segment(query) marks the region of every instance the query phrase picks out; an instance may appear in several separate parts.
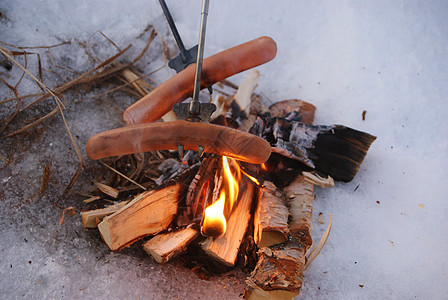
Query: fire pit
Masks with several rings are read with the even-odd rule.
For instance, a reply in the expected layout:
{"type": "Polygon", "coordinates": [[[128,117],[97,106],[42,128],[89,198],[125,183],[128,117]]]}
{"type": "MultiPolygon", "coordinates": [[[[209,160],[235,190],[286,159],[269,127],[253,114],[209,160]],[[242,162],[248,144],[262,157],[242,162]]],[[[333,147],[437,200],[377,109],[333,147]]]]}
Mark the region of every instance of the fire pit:
{"type": "Polygon", "coordinates": [[[217,274],[239,266],[250,273],[244,295],[246,299],[279,298],[292,298],[298,294],[303,283],[304,271],[321,250],[310,251],[312,239],[310,234],[312,219],[313,188],[315,184],[327,187],[334,185],[332,177],[338,180],[348,181],[353,177],[375,137],[341,126],[311,126],[314,116],[315,107],[311,104],[300,100],[286,100],[267,107],[259,96],[253,93],[259,73],[252,71],[247,80],[240,87],[235,96],[220,96],[215,99],[219,109],[213,116],[212,123],[247,131],[268,141],[273,149],[269,160],[262,164],[245,163],[228,157],[211,154],[200,155],[193,151],[186,151],[181,159],[176,151],[159,151],[146,154],[129,155],[113,160],[118,175],[107,184],[97,183],[98,195],[116,199],[121,193],[125,199],[128,192],[148,189],[139,194],[101,209],[82,212],[84,228],[98,228],[100,235],[112,251],[119,251],[141,239],[149,237],[141,246],[157,262],[163,264],[180,255],[185,260],[193,260],[199,265],[217,274]],[[135,169],[130,171],[128,157],[134,157],[135,169]],[[306,142],[313,145],[305,147],[306,142]]]}

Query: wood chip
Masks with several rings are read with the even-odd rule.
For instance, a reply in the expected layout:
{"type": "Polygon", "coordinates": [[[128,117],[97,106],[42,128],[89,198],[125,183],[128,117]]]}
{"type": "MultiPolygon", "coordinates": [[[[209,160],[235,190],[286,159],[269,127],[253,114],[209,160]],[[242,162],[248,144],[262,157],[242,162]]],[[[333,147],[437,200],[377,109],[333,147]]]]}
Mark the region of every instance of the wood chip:
{"type": "Polygon", "coordinates": [[[118,190],[107,185],[96,181],[94,181],[95,186],[102,192],[107,195],[115,199],[118,197],[119,192],[118,190]]]}

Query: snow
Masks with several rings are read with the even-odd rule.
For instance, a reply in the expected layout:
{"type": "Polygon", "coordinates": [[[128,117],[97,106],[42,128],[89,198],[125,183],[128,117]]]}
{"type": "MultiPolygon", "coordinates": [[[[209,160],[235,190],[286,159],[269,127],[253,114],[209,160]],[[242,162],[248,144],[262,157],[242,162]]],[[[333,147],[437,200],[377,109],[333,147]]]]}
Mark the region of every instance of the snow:
{"type": "MultiPolygon", "coordinates": [[[[448,186],[444,176],[447,168],[448,138],[447,128],[448,62],[446,55],[448,48],[448,3],[443,1],[317,1],[230,0],[211,1],[207,27],[206,56],[262,35],[272,36],[279,46],[276,60],[258,68],[263,75],[257,90],[273,102],[285,99],[299,98],[317,105],[315,124],[343,124],[378,136],[355,178],[351,183],[338,183],[331,189],[315,190],[313,237],[316,242],[325,230],[330,214],[334,215],[330,238],[319,256],[307,271],[300,299],[444,299],[448,293],[448,217],[448,186]],[[326,224],[319,224],[316,217],[324,212],[326,224]],[[361,115],[365,109],[367,118],[363,121],[361,115]]],[[[50,128],[43,135],[33,137],[34,143],[23,142],[28,151],[16,156],[16,162],[0,171],[0,211],[1,268],[0,293],[6,298],[79,298],[110,297],[114,299],[130,298],[237,299],[244,286],[244,275],[237,272],[209,281],[201,280],[177,263],[161,267],[147,259],[139,250],[129,249],[120,254],[110,253],[94,231],[84,232],[78,216],[66,216],[65,224],[59,228],[60,211],[56,205],[82,207],[74,194],[69,200],[58,197],[77,167],[75,154],[67,150],[71,146],[59,117],[45,124],[50,128]],[[29,200],[39,188],[43,166],[53,157],[53,171],[49,191],[36,200],[29,200]]],[[[92,61],[75,41],[86,41],[99,29],[122,49],[132,42],[135,48],[126,57],[135,57],[146,41],[137,37],[150,23],[160,32],[171,49],[176,49],[158,1],[98,1],[1,1],[0,10],[7,18],[0,21],[1,41],[20,46],[52,45],[71,39],[72,44],[51,49],[51,54],[76,70],[84,71],[92,67],[92,61]]],[[[121,112],[132,102],[122,94],[81,101],[84,96],[93,96],[95,91],[67,95],[66,116],[81,148],[93,133],[122,125],[121,112]]],[[[167,1],[187,49],[197,43],[201,1],[167,1]]],[[[102,60],[117,52],[96,33],[91,39],[96,55],[102,60]]],[[[141,62],[140,67],[147,73],[161,66],[160,45],[155,44],[146,64],[141,62]]],[[[22,73],[16,68],[8,72],[1,66],[0,76],[10,83],[16,82],[22,73]]],[[[36,85],[26,77],[20,86],[20,93],[36,92],[36,85]]],[[[51,87],[62,81],[60,77],[47,72],[44,81],[51,87]]],[[[153,80],[159,83],[175,73],[162,70],[154,75],[153,80]]],[[[7,158],[12,141],[2,141],[1,155],[7,158]]],[[[34,50],[42,54],[44,69],[51,69],[51,63],[43,50],[34,50]]],[[[100,167],[89,161],[86,177],[100,167]]],[[[3,84],[0,93],[3,98],[12,96],[3,84]]],[[[3,121],[7,112],[2,105],[0,115],[3,121]]],[[[236,82],[243,80],[244,74],[231,79],[236,82]]]]}

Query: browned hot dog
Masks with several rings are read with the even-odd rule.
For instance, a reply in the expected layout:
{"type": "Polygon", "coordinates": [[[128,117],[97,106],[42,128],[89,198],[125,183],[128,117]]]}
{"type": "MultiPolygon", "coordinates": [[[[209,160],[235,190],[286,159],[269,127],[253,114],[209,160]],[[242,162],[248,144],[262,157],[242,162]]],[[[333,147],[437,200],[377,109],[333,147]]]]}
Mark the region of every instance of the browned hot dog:
{"type": "Polygon", "coordinates": [[[116,156],[149,151],[162,150],[177,150],[179,145],[183,145],[185,150],[198,150],[198,146],[202,146],[205,152],[220,155],[225,155],[243,161],[255,164],[259,164],[267,161],[271,153],[271,148],[268,142],[254,135],[234,129],[205,123],[199,123],[184,121],[175,121],[173,122],[162,122],[133,125],[108,131],[102,132],[90,138],[86,146],[86,152],[89,157],[93,159],[99,159],[112,156],[116,156]]]}
{"type": "MultiPolygon", "coordinates": [[[[201,88],[204,88],[235,74],[252,68],[267,62],[271,60],[275,57],[277,50],[276,44],[272,38],[264,36],[223,51],[216,54],[203,60],[201,80],[201,88]]],[[[193,92],[195,69],[194,64],[169,79],[160,85],[148,94],[132,105],[125,111],[123,116],[124,120],[128,125],[154,122],[161,118],[164,114],[171,110],[174,104],[181,102],[191,96],[193,92]]]]}

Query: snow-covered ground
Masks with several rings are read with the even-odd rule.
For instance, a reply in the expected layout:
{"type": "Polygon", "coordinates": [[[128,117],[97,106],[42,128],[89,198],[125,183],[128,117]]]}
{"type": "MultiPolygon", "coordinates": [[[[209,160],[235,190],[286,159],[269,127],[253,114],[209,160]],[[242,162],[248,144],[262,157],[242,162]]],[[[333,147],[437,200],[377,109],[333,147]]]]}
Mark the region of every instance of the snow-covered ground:
{"type": "MultiPolygon", "coordinates": [[[[446,299],[448,292],[448,185],[445,176],[448,155],[448,3],[443,1],[330,1],[211,0],[207,28],[206,51],[208,55],[263,35],[269,35],[278,43],[277,59],[258,68],[263,75],[257,90],[273,102],[285,99],[299,98],[317,105],[315,124],[343,124],[378,136],[355,178],[351,183],[337,183],[333,189],[315,189],[313,236],[317,241],[326,227],[317,222],[318,213],[333,214],[333,228],[325,248],[307,271],[300,299],[446,299]]],[[[243,287],[241,274],[232,274],[204,282],[174,263],[161,267],[147,259],[137,250],[126,250],[124,254],[110,254],[94,231],[84,232],[78,217],[66,217],[65,225],[58,227],[60,211],[54,203],[64,207],[75,204],[73,199],[58,199],[60,193],[78,165],[59,117],[46,124],[49,128],[14,164],[0,171],[0,249],[0,298],[101,298],[188,299],[237,298],[243,287]],[[51,177],[51,190],[34,202],[16,205],[39,188],[43,165],[53,156],[53,170],[62,177],[51,177]]],[[[21,46],[35,46],[56,44],[68,40],[86,40],[99,29],[122,49],[132,42],[140,50],[144,42],[136,37],[151,23],[164,37],[171,49],[176,49],[158,1],[83,0],[79,1],[4,1],[0,3],[0,11],[5,18],[0,19],[0,41],[21,46]]],[[[114,98],[114,104],[104,97],[79,103],[72,98],[67,99],[67,117],[81,148],[92,133],[121,125],[120,112],[131,102],[114,98]],[[116,112],[107,112],[105,106],[116,112]]],[[[197,44],[201,0],[167,0],[187,48],[197,44]]],[[[89,61],[84,52],[72,52],[66,46],[52,50],[52,55],[81,71],[87,70],[89,61]]],[[[0,67],[0,76],[12,84],[20,75],[19,70],[0,67]]],[[[117,52],[109,45],[95,47],[96,55],[104,58],[117,52]]],[[[30,80],[24,79],[21,88],[23,93],[37,90],[30,80]]],[[[45,79],[50,88],[61,81],[47,73],[45,79]]],[[[173,74],[163,70],[153,77],[160,82],[173,74]]],[[[4,84],[0,86],[1,99],[12,96],[4,84]]],[[[2,156],[7,157],[10,143],[0,147],[2,156]]],[[[160,64],[148,64],[146,72],[156,69],[160,64]]],[[[43,68],[49,69],[51,62],[45,58],[43,68]]],[[[231,79],[236,82],[242,81],[243,75],[231,79]]]]}

